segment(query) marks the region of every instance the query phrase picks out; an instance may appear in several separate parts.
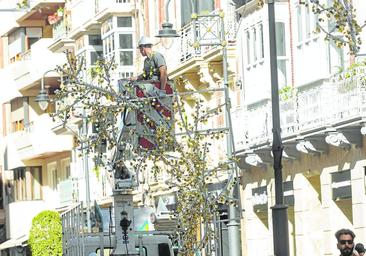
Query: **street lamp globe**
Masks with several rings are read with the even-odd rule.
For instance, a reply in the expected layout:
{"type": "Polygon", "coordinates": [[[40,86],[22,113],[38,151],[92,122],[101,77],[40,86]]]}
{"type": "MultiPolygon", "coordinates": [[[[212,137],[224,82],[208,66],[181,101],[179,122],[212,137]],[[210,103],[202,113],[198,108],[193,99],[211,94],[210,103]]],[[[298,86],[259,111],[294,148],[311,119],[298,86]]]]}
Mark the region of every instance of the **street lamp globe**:
{"type": "Polygon", "coordinates": [[[41,90],[35,100],[39,105],[40,107],[44,112],[47,108],[49,103],[49,98],[47,93],[45,89],[41,90]]]}

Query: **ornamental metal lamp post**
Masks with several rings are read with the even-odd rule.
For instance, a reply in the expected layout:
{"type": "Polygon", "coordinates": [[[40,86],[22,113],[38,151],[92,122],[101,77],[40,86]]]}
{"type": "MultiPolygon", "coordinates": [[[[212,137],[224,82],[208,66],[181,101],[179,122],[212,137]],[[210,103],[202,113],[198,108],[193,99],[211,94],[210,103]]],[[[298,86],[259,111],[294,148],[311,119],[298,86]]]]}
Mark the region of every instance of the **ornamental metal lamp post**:
{"type": "MultiPolygon", "coordinates": [[[[90,185],[89,176],[88,157],[86,148],[84,142],[82,142],[82,149],[83,169],[85,177],[86,193],[86,199],[85,197],[86,205],[86,212],[87,226],[88,232],[91,232],[91,225],[90,212],[91,208],[90,201],[91,203],[90,196],[90,185]]],[[[52,72],[56,72],[54,71],[56,70],[53,69],[46,71],[43,75],[41,79],[41,88],[39,93],[36,97],[35,101],[39,104],[40,108],[44,111],[47,109],[49,102],[49,97],[44,84],[44,79],[47,73],[52,72]]],[[[87,116],[85,110],[86,109],[83,109],[82,116],[82,134],[85,138],[86,137],[88,132],[87,129],[87,116]]]]}
{"type": "Polygon", "coordinates": [[[275,8],[274,10],[275,0],[268,0],[269,37],[270,48],[271,86],[272,110],[273,136],[272,149],[274,161],[273,165],[275,186],[275,204],[272,208],[273,234],[274,254],[280,256],[289,256],[289,241],[288,224],[287,205],[284,205],[282,172],[282,159],[283,147],[281,137],[280,119],[279,100],[278,81],[277,58],[276,43],[275,20],[275,8]]]}

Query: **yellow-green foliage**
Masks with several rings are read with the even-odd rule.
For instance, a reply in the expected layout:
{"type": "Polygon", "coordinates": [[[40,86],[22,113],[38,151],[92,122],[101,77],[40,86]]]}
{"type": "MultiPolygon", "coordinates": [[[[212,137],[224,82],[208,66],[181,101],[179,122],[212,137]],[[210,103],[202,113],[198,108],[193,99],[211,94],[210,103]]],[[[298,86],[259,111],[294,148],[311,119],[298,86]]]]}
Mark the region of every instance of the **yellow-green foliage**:
{"type": "Polygon", "coordinates": [[[62,230],[61,219],[59,213],[52,211],[47,210],[43,211],[34,217],[32,221],[32,225],[29,236],[29,243],[31,250],[33,256],[55,256],[62,255],[62,230]]]}

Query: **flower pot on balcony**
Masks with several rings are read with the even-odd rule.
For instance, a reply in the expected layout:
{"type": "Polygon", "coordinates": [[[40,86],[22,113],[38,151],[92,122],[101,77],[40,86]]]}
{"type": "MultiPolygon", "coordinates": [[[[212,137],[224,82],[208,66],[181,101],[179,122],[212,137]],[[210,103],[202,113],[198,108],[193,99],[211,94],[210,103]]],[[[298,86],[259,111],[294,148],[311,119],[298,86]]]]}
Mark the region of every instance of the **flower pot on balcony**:
{"type": "Polygon", "coordinates": [[[51,15],[48,16],[47,20],[50,25],[52,25],[58,22],[61,18],[56,12],[55,14],[51,15]]]}
{"type": "Polygon", "coordinates": [[[63,17],[64,12],[63,9],[61,10],[57,10],[57,16],[59,17],[63,17]]]}

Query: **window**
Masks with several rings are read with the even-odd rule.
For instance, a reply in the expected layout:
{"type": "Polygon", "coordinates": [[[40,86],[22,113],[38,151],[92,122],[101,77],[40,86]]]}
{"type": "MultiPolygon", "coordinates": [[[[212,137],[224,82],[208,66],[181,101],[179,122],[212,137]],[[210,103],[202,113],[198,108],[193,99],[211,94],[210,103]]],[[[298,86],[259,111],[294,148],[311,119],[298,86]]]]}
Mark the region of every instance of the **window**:
{"type": "Polygon", "coordinates": [[[52,164],[50,164],[47,169],[48,169],[49,185],[52,190],[55,191],[57,190],[57,186],[59,178],[58,178],[56,165],[52,164]]]}
{"type": "Polygon", "coordinates": [[[252,44],[253,58],[254,64],[257,60],[257,37],[256,28],[254,28],[252,29],[253,39],[252,44]]]}
{"type": "Polygon", "coordinates": [[[297,39],[298,43],[301,43],[303,39],[302,36],[302,10],[301,6],[297,6],[297,37],[298,37],[297,39]]]}
{"type": "Polygon", "coordinates": [[[214,0],[200,0],[196,1],[196,3],[197,6],[196,9],[198,13],[208,13],[214,10],[214,0]]]}
{"type": "Polygon", "coordinates": [[[42,184],[41,175],[41,167],[32,167],[30,168],[31,178],[31,191],[32,195],[31,196],[31,200],[38,200],[42,199],[41,196],[41,188],[42,184]]]}
{"type": "MultiPolygon", "coordinates": [[[[191,15],[193,12],[190,0],[181,0],[181,25],[182,27],[191,22],[191,15]]],[[[193,1],[194,6],[193,7],[196,11],[198,14],[207,13],[205,14],[212,12],[214,9],[214,0],[196,0],[198,1],[193,1]]]]}
{"type": "Polygon", "coordinates": [[[20,28],[8,35],[8,54],[10,61],[15,61],[17,55],[21,53],[25,50],[24,47],[25,30],[24,28],[20,28]]]}
{"type": "Polygon", "coordinates": [[[333,200],[348,199],[352,198],[351,178],[351,174],[350,170],[347,170],[343,171],[335,172],[331,174],[332,178],[332,182],[333,200]]]}
{"type": "Polygon", "coordinates": [[[287,63],[288,61],[286,55],[286,40],[285,23],[283,22],[276,22],[276,44],[277,56],[278,74],[279,88],[283,88],[283,87],[287,86],[287,63]]]}
{"type": "Polygon", "coordinates": [[[26,200],[26,192],[25,173],[25,168],[23,167],[15,169],[14,170],[14,185],[15,201],[19,201],[26,200]]]}
{"type": "Polygon", "coordinates": [[[250,38],[250,32],[248,31],[246,31],[246,53],[247,65],[250,65],[251,63],[250,48],[251,43],[249,42],[251,41],[250,38]]]}
{"type": "Polygon", "coordinates": [[[117,17],[117,27],[132,27],[132,17],[117,17]]]}
{"type": "Polygon", "coordinates": [[[41,193],[42,183],[42,177],[41,173],[42,171],[41,167],[23,167],[14,169],[14,191],[15,201],[34,200],[38,200],[42,199],[41,193]]]}
{"type": "Polygon", "coordinates": [[[133,48],[132,35],[133,34],[120,34],[119,37],[119,49],[129,49],[133,48]]]}
{"type": "Polygon", "coordinates": [[[98,51],[94,52],[90,52],[90,61],[91,65],[95,65],[98,60],[101,60],[103,56],[103,52],[101,51],[98,51]]]}
{"type": "Polygon", "coordinates": [[[286,56],[286,48],[285,31],[285,23],[283,22],[276,22],[276,44],[277,56],[286,56]]]}
{"type": "Polygon", "coordinates": [[[121,51],[119,56],[120,60],[120,65],[123,66],[132,66],[133,64],[133,53],[131,52],[127,52],[121,51]]]}
{"type": "Polygon", "coordinates": [[[311,35],[311,31],[309,30],[311,30],[310,25],[311,25],[310,18],[310,6],[308,5],[306,5],[305,10],[305,37],[306,39],[310,39],[311,35]]]}
{"type": "Polygon", "coordinates": [[[23,119],[21,120],[17,120],[13,122],[12,123],[12,132],[23,131],[24,129],[24,121],[23,119]]]}
{"type": "Polygon", "coordinates": [[[30,27],[26,28],[26,39],[27,37],[26,46],[26,50],[30,49],[31,46],[36,42],[42,38],[42,28],[38,27],[30,27]]]}
{"type": "Polygon", "coordinates": [[[68,158],[61,160],[61,171],[60,180],[62,181],[71,179],[70,178],[71,173],[70,170],[70,159],[68,158]]]}
{"type": "Polygon", "coordinates": [[[263,30],[263,24],[261,24],[263,23],[259,24],[259,41],[260,45],[259,50],[259,56],[262,60],[264,57],[264,45],[263,30]]]}
{"type": "Polygon", "coordinates": [[[101,31],[102,35],[106,34],[113,29],[113,25],[112,18],[109,19],[105,22],[103,23],[101,27],[101,31]]]}
{"type": "MultiPolygon", "coordinates": [[[[309,42],[312,37],[313,31],[314,33],[316,29],[318,24],[318,16],[311,11],[311,7],[308,3],[310,2],[306,1],[306,4],[300,4],[296,7],[297,17],[297,40],[298,44],[301,44],[306,38],[306,43],[310,43],[309,42]]],[[[332,21],[330,21],[329,25],[330,31],[333,26],[332,21]]]]}
{"type": "Polygon", "coordinates": [[[103,45],[104,57],[108,59],[111,59],[114,54],[114,34],[111,34],[103,40],[103,45]]]}
{"type": "Polygon", "coordinates": [[[330,63],[329,72],[332,74],[339,72],[341,70],[343,70],[345,64],[344,63],[344,52],[343,48],[338,47],[335,43],[334,40],[330,40],[330,63]]]}
{"type": "Polygon", "coordinates": [[[119,62],[121,66],[132,66],[133,64],[133,43],[132,34],[119,34],[119,51],[120,49],[119,56],[119,62]]]}
{"type": "Polygon", "coordinates": [[[246,56],[245,57],[247,66],[253,65],[257,64],[258,61],[263,61],[264,57],[264,47],[263,28],[263,24],[261,23],[257,23],[250,28],[245,31],[244,36],[246,56]]]}
{"type": "MultiPolygon", "coordinates": [[[[127,78],[133,74],[134,66],[134,54],[135,50],[134,43],[134,27],[133,20],[131,16],[121,16],[119,17],[114,17],[107,21],[102,26],[102,32],[103,50],[104,58],[108,60],[114,58],[115,62],[119,67],[116,68],[120,69],[123,65],[123,72],[127,78]]],[[[120,70],[116,71],[120,74],[120,70]]]]}
{"type": "Polygon", "coordinates": [[[89,38],[89,45],[98,46],[98,45],[102,45],[102,43],[101,36],[99,35],[90,35],[88,36],[89,38]]]}

